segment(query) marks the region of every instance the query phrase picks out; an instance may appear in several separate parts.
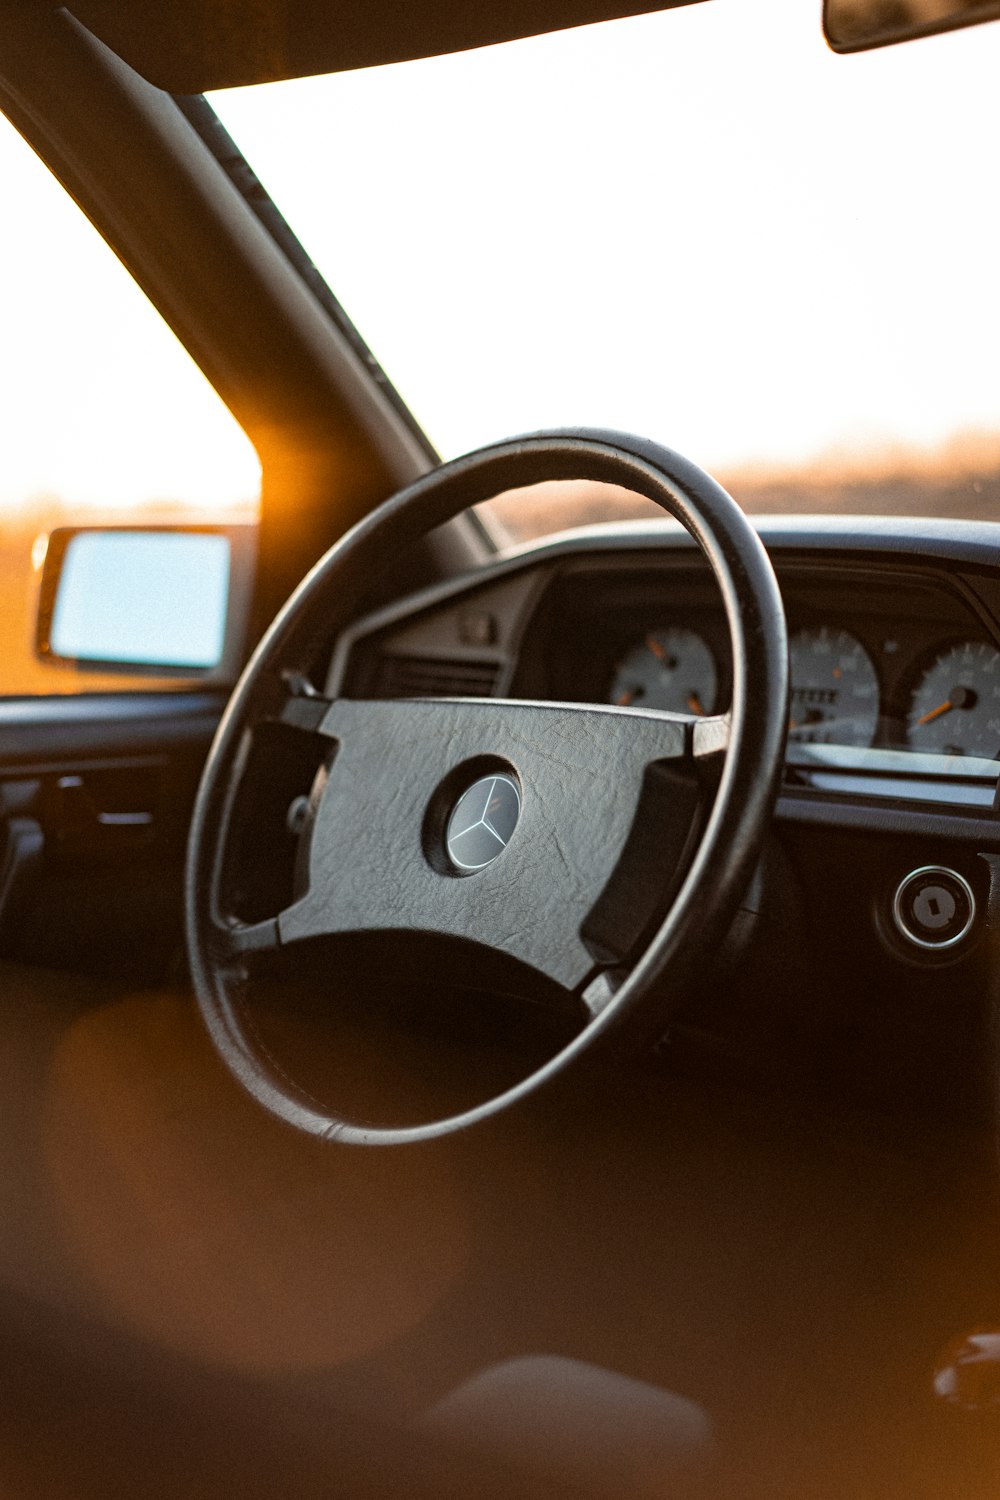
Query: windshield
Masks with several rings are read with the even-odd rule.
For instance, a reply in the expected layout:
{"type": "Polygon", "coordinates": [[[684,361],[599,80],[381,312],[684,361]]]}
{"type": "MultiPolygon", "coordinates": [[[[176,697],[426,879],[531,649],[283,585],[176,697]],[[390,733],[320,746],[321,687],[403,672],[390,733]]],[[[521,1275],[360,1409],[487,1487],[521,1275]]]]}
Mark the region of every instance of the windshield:
{"type": "MultiPolygon", "coordinates": [[[[996,367],[1000,304],[994,293],[1000,205],[993,189],[1000,26],[988,26],[848,58],[831,55],[821,37],[819,5],[793,0],[717,1],[430,61],[216,94],[211,101],[443,457],[520,431],[583,424],[629,429],[667,442],[717,474],[749,510],[886,512],[1000,518],[1000,424],[996,367]]],[[[593,519],[610,500],[578,492],[563,519],[593,519]]],[[[523,533],[550,523],[552,515],[498,508],[523,533]]]]}

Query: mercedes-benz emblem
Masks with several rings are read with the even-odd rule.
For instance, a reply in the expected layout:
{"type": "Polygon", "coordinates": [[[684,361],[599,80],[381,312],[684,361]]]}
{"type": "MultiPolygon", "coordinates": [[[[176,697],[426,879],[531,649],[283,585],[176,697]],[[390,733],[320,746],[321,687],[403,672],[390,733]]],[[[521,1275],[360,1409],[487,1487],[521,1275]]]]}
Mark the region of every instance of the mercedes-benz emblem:
{"type": "Polygon", "coordinates": [[[520,818],[521,802],[519,788],[509,775],[497,774],[480,778],[468,788],[455,805],[448,821],[445,838],[447,854],[455,868],[468,872],[484,868],[505,850],[520,818]]]}

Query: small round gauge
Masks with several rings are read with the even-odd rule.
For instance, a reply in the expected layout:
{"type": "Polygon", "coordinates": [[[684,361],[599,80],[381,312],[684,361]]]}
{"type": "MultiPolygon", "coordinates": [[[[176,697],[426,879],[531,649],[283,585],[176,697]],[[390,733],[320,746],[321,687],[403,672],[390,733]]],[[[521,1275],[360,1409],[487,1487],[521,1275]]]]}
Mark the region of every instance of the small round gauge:
{"type": "Polygon", "coordinates": [[[621,706],[642,707],[681,713],[707,714],[714,712],[717,695],[717,669],[711,650],[701,636],[686,628],[672,627],[649,631],[631,647],[616,667],[609,694],[610,701],[621,706]]]}
{"type": "Polygon", "coordinates": [[[989,759],[1000,757],[1000,652],[983,642],[966,642],[943,650],[921,676],[913,693],[907,723],[909,744],[912,749],[956,756],[973,756],[989,759]]]}
{"type": "Polygon", "coordinates": [[[877,728],[880,700],[878,679],[871,658],[861,643],[847,631],[824,628],[800,630],[790,640],[791,691],[789,737],[791,742],[871,746],[877,728]]]}

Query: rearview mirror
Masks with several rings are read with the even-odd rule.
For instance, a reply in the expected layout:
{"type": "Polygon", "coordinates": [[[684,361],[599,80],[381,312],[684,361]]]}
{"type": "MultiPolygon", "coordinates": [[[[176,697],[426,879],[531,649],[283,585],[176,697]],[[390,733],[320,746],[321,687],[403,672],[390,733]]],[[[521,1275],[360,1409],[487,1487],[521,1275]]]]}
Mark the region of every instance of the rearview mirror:
{"type": "Polygon", "coordinates": [[[220,665],[225,650],[230,599],[231,546],[226,533],[208,529],[132,529],[56,530],[49,539],[43,571],[38,620],[37,650],[44,659],[110,668],[208,673],[220,665]]]}
{"type": "Polygon", "coordinates": [[[829,44],[835,52],[847,53],[870,49],[989,21],[1000,17],[1000,0],[824,0],[824,31],[829,44]]]}

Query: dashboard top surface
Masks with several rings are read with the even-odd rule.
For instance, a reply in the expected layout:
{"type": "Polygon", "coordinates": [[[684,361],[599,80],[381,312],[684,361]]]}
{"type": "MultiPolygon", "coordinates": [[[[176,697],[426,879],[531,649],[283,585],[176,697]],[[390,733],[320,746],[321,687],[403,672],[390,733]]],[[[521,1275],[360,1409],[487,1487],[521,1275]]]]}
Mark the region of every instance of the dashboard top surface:
{"type": "MultiPolygon", "coordinates": [[[[928,517],[805,515],[758,515],[749,518],[768,549],[804,548],[817,551],[870,552],[891,552],[912,557],[930,556],[942,560],[1000,566],[1000,523],[928,517]]],[[[666,517],[659,519],[601,523],[575,528],[501,550],[496,561],[503,563],[573,551],[644,548],[695,549],[696,543],[680,524],[666,517]]]]}

